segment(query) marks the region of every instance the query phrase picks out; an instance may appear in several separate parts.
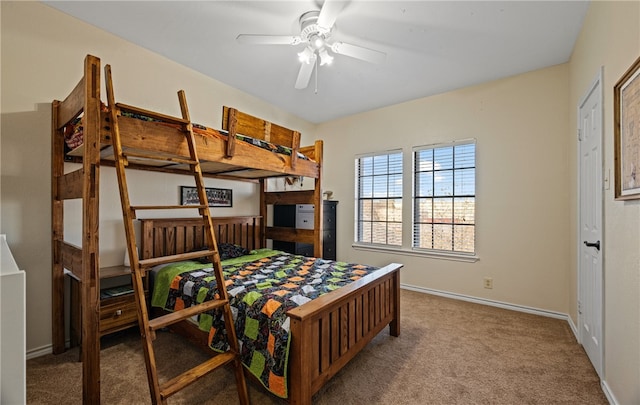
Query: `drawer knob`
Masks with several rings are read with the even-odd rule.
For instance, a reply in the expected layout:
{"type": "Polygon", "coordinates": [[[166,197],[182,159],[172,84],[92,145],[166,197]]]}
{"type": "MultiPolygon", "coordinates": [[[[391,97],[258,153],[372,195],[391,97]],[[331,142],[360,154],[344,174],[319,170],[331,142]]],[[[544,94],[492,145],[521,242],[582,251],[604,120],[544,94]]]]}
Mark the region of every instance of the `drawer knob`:
{"type": "Polygon", "coordinates": [[[123,310],[119,309],[115,311],[115,316],[118,317],[116,316],[120,316],[122,315],[122,311],[123,310]]]}

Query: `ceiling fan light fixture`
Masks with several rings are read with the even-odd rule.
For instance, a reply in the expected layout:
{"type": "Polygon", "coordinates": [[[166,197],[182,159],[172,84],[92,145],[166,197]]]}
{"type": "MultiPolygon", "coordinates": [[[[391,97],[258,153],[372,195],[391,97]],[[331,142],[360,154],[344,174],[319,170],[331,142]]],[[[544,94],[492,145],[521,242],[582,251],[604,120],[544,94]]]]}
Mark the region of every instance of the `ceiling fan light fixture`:
{"type": "Polygon", "coordinates": [[[313,55],[314,55],[314,51],[309,47],[305,47],[305,48],[302,52],[298,53],[298,58],[300,62],[304,63],[309,64],[313,55]]]}
{"type": "Polygon", "coordinates": [[[312,47],[317,50],[318,50],[324,47],[325,43],[325,40],[321,35],[315,34],[309,38],[309,42],[312,47]]]}
{"type": "Polygon", "coordinates": [[[334,57],[329,54],[325,48],[322,48],[319,52],[319,54],[321,61],[320,65],[331,65],[334,59],[334,57]]]}

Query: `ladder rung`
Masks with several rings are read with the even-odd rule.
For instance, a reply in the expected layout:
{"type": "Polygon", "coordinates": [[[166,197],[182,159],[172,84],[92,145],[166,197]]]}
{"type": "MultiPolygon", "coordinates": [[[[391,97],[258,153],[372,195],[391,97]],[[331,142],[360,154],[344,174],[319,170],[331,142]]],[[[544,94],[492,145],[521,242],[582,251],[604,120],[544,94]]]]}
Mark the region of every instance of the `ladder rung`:
{"type": "Polygon", "coordinates": [[[235,354],[232,352],[225,352],[217,355],[192,369],[185,372],[162,384],[160,389],[162,398],[165,399],[179,391],[188,385],[194,382],[208,373],[217,369],[231,362],[235,359],[235,354]]]}
{"type": "Polygon", "coordinates": [[[149,159],[154,160],[161,161],[165,161],[174,163],[185,164],[193,165],[198,164],[198,161],[174,156],[170,156],[148,153],[142,152],[124,151],[123,156],[129,157],[149,159]]]}
{"type": "Polygon", "coordinates": [[[194,305],[187,308],[164,315],[153,319],[149,320],[149,330],[155,331],[201,313],[219,308],[228,303],[228,300],[220,299],[213,299],[215,300],[206,301],[200,304],[194,305]]]}
{"type": "Polygon", "coordinates": [[[151,206],[130,206],[131,209],[135,211],[136,210],[158,210],[183,209],[202,209],[208,207],[205,205],[182,205],[160,206],[153,206],[149,205],[151,206]]]}
{"type": "Polygon", "coordinates": [[[210,256],[218,253],[213,250],[199,250],[201,251],[188,252],[172,255],[162,256],[149,259],[144,259],[139,261],[140,267],[143,268],[149,268],[157,265],[169,263],[200,258],[210,256]]]}

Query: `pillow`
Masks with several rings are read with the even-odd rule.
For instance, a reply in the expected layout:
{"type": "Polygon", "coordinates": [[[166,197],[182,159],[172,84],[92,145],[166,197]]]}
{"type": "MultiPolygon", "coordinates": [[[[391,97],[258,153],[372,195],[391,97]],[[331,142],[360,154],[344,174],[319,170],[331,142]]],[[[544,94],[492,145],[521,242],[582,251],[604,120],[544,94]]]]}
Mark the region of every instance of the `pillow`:
{"type": "Polygon", "coordinates": [[[221,260],[225,260],[238,257],[249,254],[249,250],[241,246],[235,244],[227,243],[218,243],[218,249],[220,254],[221,260]]]}
{"type": "MultiPolygon", "coordinates": [[[[206,257],[202,257],[194,259],[194,260],[204,264],[208,263],[212,263],[211,262],[210,256],[204,256],[206,257]]],[[[203,246],[203,247],[193,249],[192,252],[194,252],[204,250],[208,250],[208,248],[207,246],[203,246]]]]}
{"type": "MultiPolygon", "coordinates": [[[[218,249],[220,256],[220,260],[222,261],[250,254],[249,250],[239,245],[228,243],[218,243],[218,249]]],[[[195,259],[201,263],[211,263],[210,256],[195,259]]],[[[193,251],[205,250],[209,249],[205,246],[194,250],[193,251]]]]}

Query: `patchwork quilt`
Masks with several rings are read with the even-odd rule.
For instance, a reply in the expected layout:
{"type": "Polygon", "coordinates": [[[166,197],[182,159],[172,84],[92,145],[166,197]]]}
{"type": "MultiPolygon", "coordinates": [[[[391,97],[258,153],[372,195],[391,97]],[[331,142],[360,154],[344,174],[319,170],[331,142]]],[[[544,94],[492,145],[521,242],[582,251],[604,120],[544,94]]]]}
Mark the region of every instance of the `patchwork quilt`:
{"type": "MultiPolygon", "coordinates": [[[[223,261],[223,268],[243,364],[266,388],[279,397],[287,398],[287,365],[290,342],[290,322],[287,311],[324,294],[348,284],[378,269],[375,267],[294,255],[270,249],[253,250],[250,255],[223,261]]],[[[176,310],[211,299],[217,294],[216,281],[211,265],[194,262],[182,262],[164,267],[155,277],[152,305],[169,310],[176,310]]],[[[226,334],[221,310],[202,314],[197,319],[200,329],[208,333],[210,348],[219,351],[227,351],[226,334]]]]}

